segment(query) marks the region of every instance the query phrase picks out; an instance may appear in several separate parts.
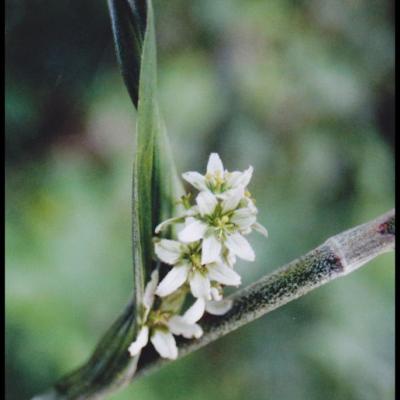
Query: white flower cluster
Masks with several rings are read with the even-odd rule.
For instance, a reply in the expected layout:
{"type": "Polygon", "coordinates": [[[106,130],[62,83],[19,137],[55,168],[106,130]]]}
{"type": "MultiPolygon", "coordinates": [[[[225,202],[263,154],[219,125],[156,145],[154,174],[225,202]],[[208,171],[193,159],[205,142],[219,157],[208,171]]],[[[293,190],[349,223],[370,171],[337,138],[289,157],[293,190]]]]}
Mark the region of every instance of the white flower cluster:
{"type": "Polygon", "coordinates": [[[229,172],[225,170],[218,154],[212,153],[209,158],[206,176],[196,172],[185,172],[182,177],[199,191],[193,206],[188,203],[189,196],[185,196],[183,202],[186,209],[184,215],[164,221],[156,229],[156,234],[170,225],[183,223],[183,227],[178,233],[178,240],[161,239],[155,242],[155,253],[162,262],[173,266],[159,284],[157,271],[153,273],[151,281],[147,284],[143,301],[144,310],[141,320],[141,329],[136,339],[129,348],[130,355],[134,356],[150,341],[162,357],[175,359],[178,353],[174,335],[181,335],[186,338],[200,338],[203,333],[197,322],[205,312],[216,315],[222,315],[230,309],[231,302],[223,298],[223,286],[239,286],[242,278],[233,268],[237,257],[249,261],[254,261],[255,257],[254,251],[244,236],[254,229],[267,237],[267,230],[256,222],[257,212],[254,202],[246,188],[252,176],[253,168],[249,168],[243,172],[229,172]],[[177,315],[166,306],[177,293],[186,295],[189,288],[196,301],[182,316],[177,315]],[[153,310],[155,295],[161,299],[161,304],[157,310],[153,310]]]}

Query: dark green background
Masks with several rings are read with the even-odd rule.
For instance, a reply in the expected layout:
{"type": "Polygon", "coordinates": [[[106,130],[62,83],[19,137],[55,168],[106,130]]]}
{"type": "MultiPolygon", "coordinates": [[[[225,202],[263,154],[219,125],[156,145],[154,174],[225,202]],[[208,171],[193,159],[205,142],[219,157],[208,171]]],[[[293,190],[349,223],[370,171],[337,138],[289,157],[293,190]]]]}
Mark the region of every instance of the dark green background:
{"type": "MultiPolygon", "coordinates": [[[[257,252],[257,262],[237,264],[245,285],[311,249],[336,232],[369,220],[393,207],[394,65],[393,3],[389,1],[331,0],[297,1],[231,0],[155,1],[159,55],[159,88],[160,100],[179,171],[204,170],[209,151],[219,152],[228,169],[245,169],[250,163],[256,169],[250,186],[260,211],[259,219],[271,232],[268,241],[254,234],[250,239],[257,252]]],[[[135,113],[121,79],[115,59],[106,1],[85,0],[73,1],[6,1],[6,366],[7,400],[27,399],[85,360],[106,328],[128,300],[131,289],[130,210],[132,157],[134,149],[135,113]]],[[[111,399],[126,400],[186,399],[375,400],[394,399],[394,257],[383,255],[358,272],[330,284],[274,312],[198,352],[136,383],[111,399]]]]}

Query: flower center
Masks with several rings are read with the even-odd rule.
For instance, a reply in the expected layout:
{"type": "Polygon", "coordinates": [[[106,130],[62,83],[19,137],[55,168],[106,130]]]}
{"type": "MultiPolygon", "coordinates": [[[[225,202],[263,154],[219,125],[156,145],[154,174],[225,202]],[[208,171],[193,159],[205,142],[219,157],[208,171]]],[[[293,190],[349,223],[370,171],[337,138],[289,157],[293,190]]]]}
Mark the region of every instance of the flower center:
{"type": "Polygon", "coordinates": [[[166,311],[158,310],[152,310],[149,315],[148,320],[148,325],[160,329],[164,329],[168,327],[167,323],[168,323],[169,318],[171,317],[171,313],[166,311]]]}
{"type": "Polygon", "coordinates": [[[213,174],[207,173],[205,176],[206,182],[207,182],[210,189],[215,193],[222,193],[225,189],[225,180],[220,171],[217,171],[213,174]]]}
{"type": "Polygon", "coordinates": [[[201,263],[201,251],[202,249],[200,241],[199,241],[188,245],[187,251],[185,253],[183,257],[186,260],[191,264],[193,270],[195,270],[202,271],[204,268],[201,263]]]}
{"type": "Polygon", "coordinates": [[[196,268],[200,269],[201,267],[201,255],[198,253],[193,253],[195,254],[191,254],[189,257],[190,260],[192,265],[196,268]]]}
{"type": "Polygon", "coordinates": [[[216,230],[218,237],[222,240],[226,232],[230,232],[234,229],[235,225],[230,221],[232,215],[232,211],[227,212],[223,214],[220,204],[218,204],[213,214],[207,218],[207,223],[212,226],[216,230]]]}

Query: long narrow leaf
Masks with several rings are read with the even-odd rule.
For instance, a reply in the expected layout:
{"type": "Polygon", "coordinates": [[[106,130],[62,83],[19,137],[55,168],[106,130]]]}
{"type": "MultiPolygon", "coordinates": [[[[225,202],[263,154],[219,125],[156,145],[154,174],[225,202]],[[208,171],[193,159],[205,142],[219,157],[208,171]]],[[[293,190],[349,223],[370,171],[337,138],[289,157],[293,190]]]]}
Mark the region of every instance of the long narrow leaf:
{"type": "Polygon", "coordinates": [[[163,122],[160,116],[157,100],[157,92],[156,49],[152,7],[150,0],[147,15],[147,28],[143,46],[140,74],[136,145],[133,179],[133,247],[135,283],[135,294],[138,305],[142,298],[144,285],[150,278],[151,273],[155,266],[153,260],[153,248],[152,239],[155,226],[163,219],[172,215],[174,206],[174,201],[179,193],[178,182],[163,122]]]}
{"type": "Polygon", "coordinates": [[[88,361],[84,365],[62,379],[57,383],[49,398],[81,399],[102,398],[109,392],[128,383],[134,374],[137,366],[138,357],[131,358],[127,350],[137,333],[137,318],[144,290],[144,286],[156,264],[153,260],[153,251],[152,238],[155,226],[163,219],[170,217],[174,211],[174,202],[182,190],[177,176],[163,122],[160,116],[157,100],[156,87],[156,48],[153,15],[151,0],[146,1],[126,0],[109,0],[109,5],[117,54],[126,85],[134,104],[137,108],[137,125],[135,155],[133,173],[133,200],[132,213],[134,294],[131,302],[104,336],[88,361]]]}
{"type": "Polygon", "coordinates": [[[135,107],[137,107],[139,94],[139,80],[141,60],[142,47],[147,25],[147,0],[109,0],[108,2],[117,57],[121,70],[124,81],[135,107]]]}

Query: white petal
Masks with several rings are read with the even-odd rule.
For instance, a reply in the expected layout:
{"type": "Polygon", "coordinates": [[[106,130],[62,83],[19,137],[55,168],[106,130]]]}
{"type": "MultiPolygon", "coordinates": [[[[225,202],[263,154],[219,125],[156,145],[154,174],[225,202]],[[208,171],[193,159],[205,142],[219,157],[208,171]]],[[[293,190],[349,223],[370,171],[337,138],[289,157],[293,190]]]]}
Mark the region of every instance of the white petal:
{"type": "Polygon", "coordinates": [[[155,229],[155,233],[157,234],[168,226],[174,223],[183,222],[184,218],[184,217],[180,216],[182,217],[176,217],[168,219],[159,224],[155,229]]]}
{"type": "Polygon", "coordinates": [[[205,300],[201,298],[198,298],[194,303],[188,310],[184,313],[183,318],[187,323],[191,323],[191,324],[195,323],[203,316],[205,309],[205,300]]]}
{"type": "Polygon", "coordinates": [[[231,309],[233,302],[232,300],[224,299],[225,300],[217,301],[208,301],[206,304],[206,310],[209,314],[218,315],[222,315],[229,311],[231,309]]]}
{"type": "Polygon", "coordinates": [[[252,248],[246,239],[239,233],[235,233],[228,236],[225,242],[225,244],[230,251],[239,257],[245,260],[251,261],[255,261],[255,254],[252,248]]]}
{"type": "Polygon", "coordinates": [[[180,316],[172,316],[168,322],[168,326],[171,332],[175,335],[180,335],[188,339],[193,338],[198,338],[202,336],[203,332],[199,324],[193,323],[188,323],[185,319],[180,316]]]}
{"type": "Polygon", "coordinates": [[[241,229],[245,230],[251,227],[256,221],[256,216],[253,211],[249,208],[245,207],[247,208],[242,208],[235,210],[231,218],[231,222],[235,224],[241,229]]]}
{"type": "Polygon", "coordinates": [[[190,243],[201,239],[204,235],[208,227],[209,226],[205,223],[194,218],[190,218],[191,221],[178,233],[178,236],[179,240],[185,243],[190,243]]]}
{"type": "MultiPolygon", "coordinates": [[[[196,212],[198,213],[192,213],[185,219],[184,223],[184,227],[186,227],[196,221],[196,216],[200,213],[196,212]]],[[[195,206],[197,209],[198,211],[198,208],[199,207],[195,206]]],[[[192,208],[194,208],[193,206],[192,208]]]]}
{"type": "Polygon", "coordinates": [[[156,288],[158,284],[159,276],[158,270],[154,270],[151,275],[151,279],[150,280],[147,284],[143,295],[143,304],[145,307],[147,312],[146,313],[150,310],[153,304],[156,288]]]}
{"type": "Polygon", "coordinates": [[[215,287],[212,287],[211,290],[211,296],[214,301],[218,301],[222,300],[223,297],[219,290],[215,287]]]}
{"type": "Polygon", "coordinates": [[[208,190],[204,176],[197,172],[190,171],[183,174],[182,175],[183,179],[185,180],[193,186],[200,191],[207,190],[208,190]]]}
{"type": "Polygon", "coordinates": [[[222,178],[223,176],[224,171],[222,162],[218,154],[216,153],[211,153],[208,161],[207,168],[207,174],[211,174],[214,175],[218,173],[219,173],[222,178]]]}
{"type": "Polygon", "coordinates": [[[222,246],[221,242],[217,239],[215,235],[209,235],[203,239],[202,246],[202,252],[201,263],[203,264],[207,264],[213,262],[214,262],[219,259],[221,251],[222,246]]]}
{"type": "Polygon", "coordinates": [[[208,275],[211,280],[216,281],[224,285],[237,286],[241,284],[241,279],[240,275],[236,273],[233,269],[221,263],[216,263],[208,265],[208,275]]]}
{"type": "Polygon", "coordinates": [[[186,264],[182,264],[176,266],[171,269],[157,287],[156,294],[161,297],[164,297],[170,294],[180,287],[187,279],[190,268],[190,266],[186,264]]]}
{"type": "Polygon", "coordinates": [[[229,190],[228,191],[224,193],[224,199],[222,203],[222,210],[224,213],[235,209],[238,205],[244,195],[244,189],[241,187],[238,188],[229,190]]]}
{"type": "Polygon", "coordinates": [[[257,208],[254,203],[253,200],[247,197],[244,197],[245,203],[246,203],[246,207],[250,209],[250,211],[254,213],[255,214],[259,213],[258,212],[257,208]]]}
{"type": "Polygon", "coordinates": [[[197,216],[195,215],[199,214],[198,206],[196,204],[189,209],[185,211],[187,212],[185,214],[188,218],[186,218],[185,223],[186,225],[187,223],[187,221],[190,220],[190,217],[197,216]]]}
{"type": "Polygon", "coordinates": [[[254,223],[252,226],[252,228],[258,232],[266,237],[268,237],[268,232],[266,228],[260,224],[258,223],[254,223]]]}
{"type": "Polygon", "coordinates": [[[172,359],[176,359],[178,355],[178,351],[175,340],[173,336],[170,332],[165,332],[160,330],[156,330],[153,334],[150,339],[153,345],[159,354],[164,358],[172,359]]]}
{"type": "Polygon", "coordinates": [[[242,172],[236,171],[226,173],[224,177],[229,188],[234,188],[239,185],[238,184],[243,174],[242,172]]]}
{"type": "Polygon", "coordinates": [[[246,187],[249,183],[251,179],[253,172],[253,167],[251,166],[246,170],[244,171],[239,180],[238,184],[244,187],[246,187]]]}
{"type": "Polygon", "coordinates": [[[228,251],[228,253],[225,258],[226,263],[232,268],[234,268],[233,267],[237,260],[236,261],[236,256],[230,251],[228,251]]]}
{"type": "Polygon", "coordinates": [[[190,280],[190,285],[191,291],[194,297],[198,298],[202,298],[206,300],[210,300],[211,298],[210,286],[210,282],[208,278],[196,270],[190,280]]]}
{"type": "Polygon", "coordinates": [[[211,215],[214,211],[215,208],[218,203],[218,202],[215,196],[211,193],[207,191],[203,191],[198,194],[198,195],[196,199],[196,203],[197,203],[199,211],[202,216],[207,215],[211,215]]]}
{"type": "Polygon", "coordinates": [[[182,253],[182,244],[178,241],[163,239],[156,243],[155,244],[155,252],[159,259],[164,262],[168,264],[173,265],[177,263],[182,253]]]}
{"type": "Polygon", "coordinates": [[[251,166],[246,170],[244,172],[234,171],[230,173],[226,176],[226,180],[229,187],[234,188],[240,186],[244,188],[248,185],[251,179],[253,172],[253,167],[251,166]]]}
{"type": "Polygon", "coordinates": [[[140,330],[135,341],[131,343],[131,344],[128,349],[129,352],[132,357],[138,354],[141,350],[148,343],[149,329],[147,326],[143,326],[140,330]]]}

